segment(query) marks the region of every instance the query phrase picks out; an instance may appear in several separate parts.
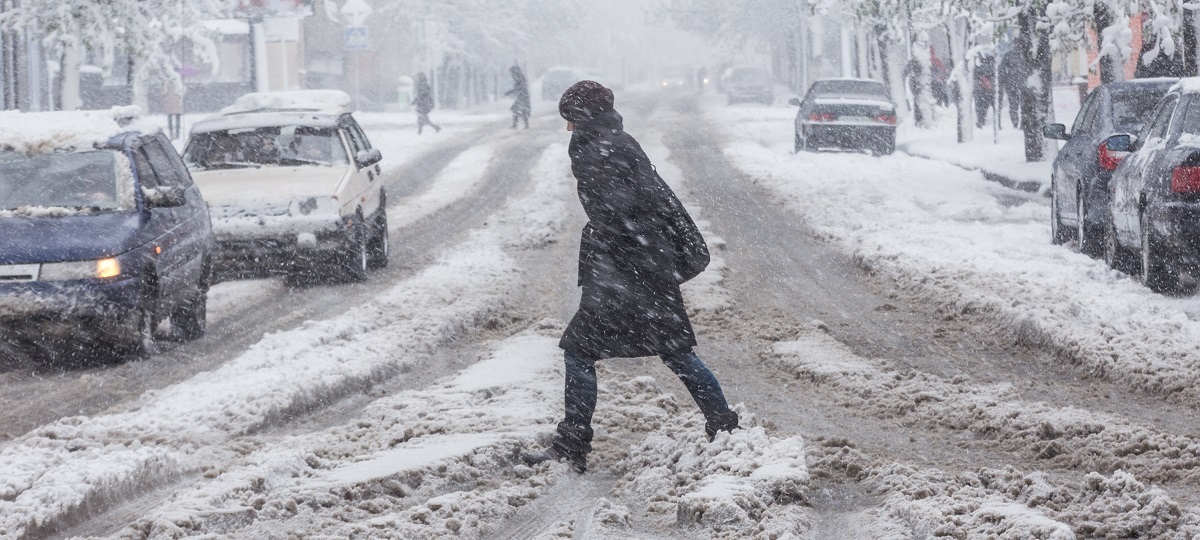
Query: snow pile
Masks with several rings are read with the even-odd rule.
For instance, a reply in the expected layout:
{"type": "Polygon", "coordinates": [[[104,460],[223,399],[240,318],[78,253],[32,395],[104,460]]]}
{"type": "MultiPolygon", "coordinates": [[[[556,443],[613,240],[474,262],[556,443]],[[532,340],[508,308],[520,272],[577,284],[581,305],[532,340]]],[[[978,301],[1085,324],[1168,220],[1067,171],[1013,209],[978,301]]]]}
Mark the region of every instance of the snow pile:
{"type": "Polygon", "coordinates": [[[445,538],[486,534],[490,525],[539,495],[554,477],[513,466],[511,458],[537,436],[551,430],[561,397],[561,351],[556,347],[561,325],[544,323],[500,342],[484,359],[442,383],[376,400],[365,407],[354,421],[323,431],[271,441],[231,441],[220,452],[247,454],[229,468],[205,470],[204,479],[173,495],[147,516],[129,526],[127,533],[158,537],[178,537],[203,534],[242,538],[273,537],[284,533],[346,538],[364,535],[374,538],[445,538]],[[228,516],[244,516],[231,523],[228,516]]]}
{"type": "Polygon", "coordinates": [[[1050,540],[1084,538],[1154,538],[1158,540],[1190,540],[1200,533],[1200,521],[1194,513],[1185,513],[1159,489],[1145,486],[1122,471],[1109,476],[1093,473],[1087,474],[1082,485],[1058,486],[1042,472],[1025,473],[1012,468],[996,469],[985,468],[953,476],[936,469],[920,470],[907,465],[872,458],[840,441],[830,440],[810,449],[809,464],[814,475],[829,476],[847,475],[854,479],[872,483],[883,497],[881,518],[891,531],[908,531],[886,536],[886,540],[935,537],[962,538],[1046,539],[1050,540]]]}
{"type": "Polygon", "coordinates": [[[137,113],[126,108],[115,108],[111,110],[95,111],[69,111],[26,113],[14,111],[0,111],[0,149],[10,150],[26,154],[48,153],[59,150],[71,150],[90,149],[104,144],[111,138],[126,130],[118,123],[117,118],[127,116],[130,112],[137,113]]]}
{"type": "Polygon", "coordinates": [[[306,323],[297,329],[269,335],[245,353],[210,372],[202,373],[171,387],[146,393],[134,409],[105,416],[68,418],[39,428],[0,449],[0,535],[23,536],[77,518],[94,505],[139,486],[152,485],[178,475],[203,470],[212,446],[229,443],[278,419],[359,390],[362,386],[418,366],[430,351],[500,308],[522,283],[518,267],[500,246],[527,249],[523,239],[544,237],[545,232],[529,233],[520,228],[561,230],[564,216],[525,212],[528,207],[548,207],[568,196],[562,176],[540,179],[536,190],[522,199],[514,200],[490,222],[513,224],[473,231],[463,243],[453,247],[423,272],[380,293],[374,302],[331,320],[306,323]]]}
{"type": "Polygon", "coordinates": [[[1164,482],[1194,483],[1200,446],[1194,438],[1159,431],[1106,414],[1024,401],[1007,386],[975,386],[958,379],[949,381],[924,373],[900,372],[854,355],[847,347],[821,332],[801,330],[799,339],[775,344],[776,362],[783,369],[835,391],[844,406],[921,428],[971,432],[990,446],[1048,464],[1053,469],[1095,471],[1074,479],[1061,473],[1053,480],[1042,473],[1022,473],[1011,468],[980,471],[953,479],[936,470],[921,470],[865,455],[839,441],[828,441],[809,455],[814,475],[847,475],[854,480],[868,479],[885,498],[885,506],[894,521],[924,524],[924,531],[932,536],[1022,538],[1130,537],[1131,531],[1152,538],[1186,538],[1200,530],[1200,512],[1183,510],[1162,489],[1146,487],[1129,469],[1164,482]]]}
{"type": "Polygon", "coordinates": [[[352,101],[349,95],[342,91],[336,90],[296,90],[292,91],[260,92],[246,94],[238,98],[232,105],[221,110],[219,114],[223,115],[228,114],[264,110],[306,110],[349,109],[352,101]]]}
{"type": "Polygon", "coordinates": [[[893,279],[899,286],[940,306],[946,318],[983,313],[1019,342],[1048,347],[1092,373],[1103,375],[1137,389],[1166,394],[1187,402],[1200,402],[1200,300],[1158,296],[1100,262],[1050,243],[1048,202],[1040,197],[1030,197],[983,180],[979,175],[942,163],[899,155],[878,158],[849,154],[790,154],[790,142],[761,131],[761,125],[752,122],[727,126],[734,141],[725,151],[731,162],[772,191],[816,231],[853,255],[865,269],[893,279]]]}
{"type": "Polygon", "coordinates": [[[898,370],[857,357],[848,348],[824,333],[808,332],[793,341],[775,343],[776,365],[797,377],[803,377],[840,392],[844,406],[873,413],[881,417],[897,417],[931,427],[970,432],[998,448],[1064,469],[1110,472],[1121,470],[1133,472],[1144,480],[1190,484],[1200,482],[1200,442],[1197,438],[1163,431],[1105,413],[1024,400],[1008,385],[975,386],[959,379],[946,380],[931,374],[898,370]]]}

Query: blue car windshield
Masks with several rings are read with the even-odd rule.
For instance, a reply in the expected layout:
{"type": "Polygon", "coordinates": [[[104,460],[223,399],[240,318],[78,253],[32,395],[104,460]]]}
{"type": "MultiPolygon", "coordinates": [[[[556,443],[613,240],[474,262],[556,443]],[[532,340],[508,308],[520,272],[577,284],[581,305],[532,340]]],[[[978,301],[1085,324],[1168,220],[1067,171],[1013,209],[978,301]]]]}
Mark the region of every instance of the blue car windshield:
{"type": "Polygon", "coordinates": [[[12,151],[0,151],[0,212],[0,216],[17,215],[57,215],[76,212],[89,213],[131,210],[134,206],[132,173],[125,157],[115,150],[95,150],[79,152],[56,152],[31,155],[12,151]]]}

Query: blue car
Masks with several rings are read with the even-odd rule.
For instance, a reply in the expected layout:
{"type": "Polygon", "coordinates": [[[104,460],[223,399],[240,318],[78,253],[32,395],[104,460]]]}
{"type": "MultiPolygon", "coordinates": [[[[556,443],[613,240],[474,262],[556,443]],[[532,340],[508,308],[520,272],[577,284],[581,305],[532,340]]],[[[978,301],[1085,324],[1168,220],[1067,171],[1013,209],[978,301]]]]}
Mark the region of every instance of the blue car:
{"type": "MultiPolygon", "coordinates": [[[[205,332],[207,295],[211,273],[211,255],[215,245],[207,206],[180,157],[163,134],[125,131],[113,120],[111,133],[99,130],[104,137],[86,145],[62,136],[39,141],[40,146],[0,140],[0,332],[43,339],[87,337],[122,354],[153,350],[157,325],[169,318],[173,334],[182,339],[196,339],[205,332]],[[76,146],[52,147],[59,139],[76,146]]],[[[75,122],[94,127],[96,118],[82,113],[9,113],[1,120],[69,127],[75,122]]]]}
{"type": "Polygon", "coordinates": [[[1138,133],[1152,109],[1178,79],[1156,78],[1104,84],[1091,91],[1077,115],[1069,135],[1063,124],[1050,124],[1043,128],[1046,138],[1066,141],[1054,162],[1051,185],[1051,216],[1052,242],[1056,244],[1076,243],[1079,252],[1098,258],[1103,252],[1105,228],[1109,220],[1109,182],[1123,154],[1109,148],[1106,142],[1109,136],[1118,133],[1138,133]]]}

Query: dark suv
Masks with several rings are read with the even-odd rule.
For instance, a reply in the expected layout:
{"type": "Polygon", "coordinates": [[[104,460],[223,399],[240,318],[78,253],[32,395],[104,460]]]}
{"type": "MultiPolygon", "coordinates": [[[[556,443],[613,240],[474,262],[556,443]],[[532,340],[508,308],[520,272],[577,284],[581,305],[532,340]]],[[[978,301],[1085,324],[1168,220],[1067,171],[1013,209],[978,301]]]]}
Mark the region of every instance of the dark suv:
{"type": "Polygon", "coordinates": [[[1044,127],[1045,137],[1066,141],[1053,163],[1051,189],[1051,223],[1053,244],[1061,244],[1074,241],[1080,252],[1097,258],[1102,253],[1104,228],[1109,219],[1108,183],[1121,157],[1106,145],[1107,138],[1116,133],[1137,133],[1157,102],[1177,80],[1164,78],[1135,80],[1101,85],[1091,91],[1076,117],[1068,135],[1063,124],[1052,124],[1044,127]]]}
{"type": "Polygon", "coordinates": [[[125,131],[112,121],[111,130],[95,130],[96,118],[85,113],[8,114],[8,119],[33,124],[93,127],[92,141],[80,144],[84,136],[47,138],[38,145],[20,141],[0,141],[0,331],[70,340],[86,337],[125,352],[152,350],[157,324],[169,317],[173,333],[181,339],[195,339],[205,332],[207,295],[214,242],[207,206],[176,151],[164,135],[125,131]],[[53,147],[64,142],[72,146],[53,147]]]}

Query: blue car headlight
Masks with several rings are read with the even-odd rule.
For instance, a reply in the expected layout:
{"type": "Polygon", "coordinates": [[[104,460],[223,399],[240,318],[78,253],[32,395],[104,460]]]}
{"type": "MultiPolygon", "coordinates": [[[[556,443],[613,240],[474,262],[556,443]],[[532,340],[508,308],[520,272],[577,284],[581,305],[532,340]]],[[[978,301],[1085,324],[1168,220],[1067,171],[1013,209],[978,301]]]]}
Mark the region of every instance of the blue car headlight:
{"type": "Polygon", "coordinates": [[[38,279],[42,281],[61,281],[87,279],[100,279],[115,278],[122,275],[122,269],[120,261],[116,258],[103,258],[105,259],[51,263],[42,264],[38,279]]]}

